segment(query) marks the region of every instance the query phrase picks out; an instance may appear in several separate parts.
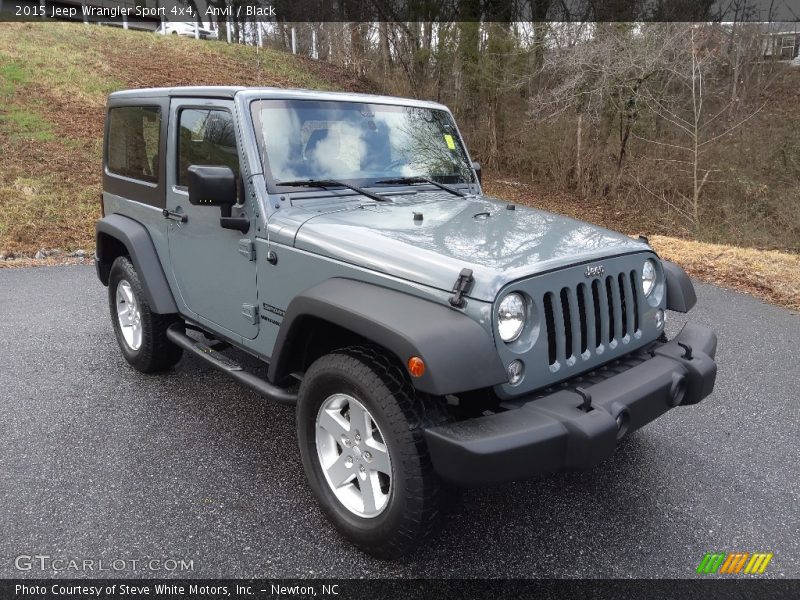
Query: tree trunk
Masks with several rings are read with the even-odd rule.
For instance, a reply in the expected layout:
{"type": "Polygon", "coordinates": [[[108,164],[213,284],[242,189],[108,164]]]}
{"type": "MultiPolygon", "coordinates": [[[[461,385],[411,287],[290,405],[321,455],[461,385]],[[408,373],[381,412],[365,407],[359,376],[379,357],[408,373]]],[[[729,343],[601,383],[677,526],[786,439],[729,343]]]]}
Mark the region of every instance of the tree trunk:
{"type": "Polygon", "coordinates": [[[382,79],[383,87],[386,87],[386,83],[389,79],[391,66],[392,66],[391,53],[389,39],[389,23],[385,22],[379,22],[379,38],[380,72],[382,79]]]}
{"type": "Polygon", "coordinates": [[[576,144],[576,186],[579,191],[583,191],[583,180],[582,157],[582,134],[583,114],[579,113],[577,117],[576,144]]]}

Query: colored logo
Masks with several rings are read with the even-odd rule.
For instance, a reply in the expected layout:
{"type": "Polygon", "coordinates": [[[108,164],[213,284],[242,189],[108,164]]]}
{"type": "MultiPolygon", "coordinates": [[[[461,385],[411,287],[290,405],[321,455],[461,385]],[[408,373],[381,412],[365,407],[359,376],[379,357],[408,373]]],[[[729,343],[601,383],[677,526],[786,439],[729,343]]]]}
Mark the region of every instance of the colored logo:
{"type": "Polygon", "coordinates": [[[715,573],[724,574],[759,574],[763,573],[773,557],[773,553],[755,553],[740,552],[736,553],[706,553],[695,571],[699,574],[711,574],[715,573]]]}

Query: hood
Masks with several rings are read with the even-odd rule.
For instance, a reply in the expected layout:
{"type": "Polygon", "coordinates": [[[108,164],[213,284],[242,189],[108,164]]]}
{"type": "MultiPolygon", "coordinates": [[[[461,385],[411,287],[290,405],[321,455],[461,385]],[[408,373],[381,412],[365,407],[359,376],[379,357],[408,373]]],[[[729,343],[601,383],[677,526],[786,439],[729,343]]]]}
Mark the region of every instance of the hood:
{"type": "Polygon", "coordinates": [[[450,292],[462,268],[472,269],[475,281],[469,297],[492,302],[503,286],[511,281],[580,262],[633,252],[650,250],[648,245],[625,235],[560,215],[518,205],[509,211],[507,203],[487,197],[460,198],[436,193],[419,193],[406,200],[399,197],[391,204],[357,205],[348,201],[347,206],[331,208],[328,212],[316,210],[299,219],[295,214],[292,221],[302,221],[294,240],[295,247],[450,292]],[[422,220],[415,220],[413,213],[422,213],[422,220]]]}

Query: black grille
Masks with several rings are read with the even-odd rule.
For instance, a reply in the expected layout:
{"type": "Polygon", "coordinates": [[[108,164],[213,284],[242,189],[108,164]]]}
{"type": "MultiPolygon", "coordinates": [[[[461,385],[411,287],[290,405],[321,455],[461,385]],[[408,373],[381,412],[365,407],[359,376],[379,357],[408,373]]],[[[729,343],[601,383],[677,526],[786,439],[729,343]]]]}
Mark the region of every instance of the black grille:
{"type": "Polygon", "coordinates": [[[600,346],[614,345],[628,340],[639,328],[639,307],[637,277],[636,270],[594,279],[591,284],[580,283],[574,287],[564,287],[560,290],[545,293],[543,299],[545,322],[547,333],[549,364],[554,364],[582,356],[587,359],[594,354],[600,346]]]}

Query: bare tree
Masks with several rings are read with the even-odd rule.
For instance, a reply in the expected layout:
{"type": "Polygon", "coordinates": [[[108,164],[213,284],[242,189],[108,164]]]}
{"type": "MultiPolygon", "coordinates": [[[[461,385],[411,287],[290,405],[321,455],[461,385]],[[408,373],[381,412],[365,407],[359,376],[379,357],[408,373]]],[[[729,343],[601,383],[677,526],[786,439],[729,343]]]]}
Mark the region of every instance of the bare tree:
{"type": "Polygon", "coordinates": [[[687,208],[675,207],[690,220],[697,233],[701,227],[701,199],[705,186],[712,181],[709,177],[718,170],[704,158],[712,145],[742,126],[762,110],[763,104],[734,122],[717,126],[737,98],[732,98],[710,116],[707,108],[706,73],[715,59],[717,44],[707,43],[704,49],[697,38],[709,31],[701,26],[691,24],[683,35],[685,39],[685,52],[678,53],[674,64],[669,66],[667,72],[676,88],[670,97],[648,94],[645,100],[649,109],[670,125],[677,136],[677,141],[668,142],[642,137],[637,139],[671,150],[670,156],[657,159],[677,164],[678,170],[689,174],[692,192],[688,194],[677,189],[677,193],[687,208]],[[683,94],[683,87],[689,94],[683,94]]]}

